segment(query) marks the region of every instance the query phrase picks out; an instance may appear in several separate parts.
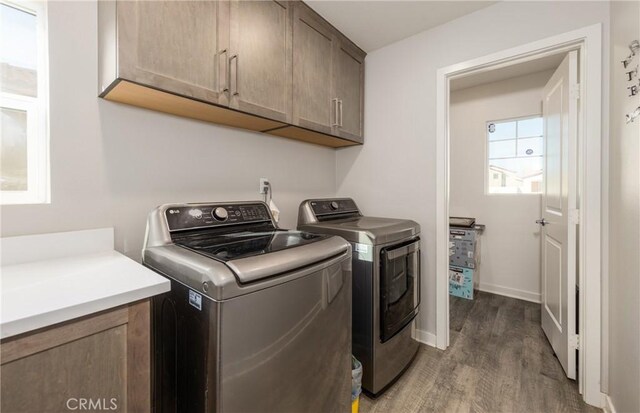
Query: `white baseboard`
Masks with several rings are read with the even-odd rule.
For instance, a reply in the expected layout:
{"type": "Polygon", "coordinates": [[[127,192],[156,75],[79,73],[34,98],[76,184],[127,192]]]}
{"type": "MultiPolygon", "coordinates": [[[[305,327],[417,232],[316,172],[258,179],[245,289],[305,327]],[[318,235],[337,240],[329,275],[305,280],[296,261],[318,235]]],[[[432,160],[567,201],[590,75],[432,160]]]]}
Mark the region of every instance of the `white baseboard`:
{"type": "Polygon", "coordinates": [[[509,297],[523,300],[536,303],[541,303],[541,295],[538,293],[531,292],[502,286],[484,283],[479,283],[478,290],[485,292],[501,295],[509,297]]]}
{"type": "Polygon", "coordinates": [[[416,329],[415,332],[415,336],[414,338],[419,342],[428,345],[432,347],[436,347],[436,335],[427,331],[423,330],[416,329]]]}
{"type": "Polygon", "coordinates": [[[605,395],[605,404],[603,408],[603,410],[607,413],[616,413],[616,410],[611,399],[609,395],[605,395]]]}

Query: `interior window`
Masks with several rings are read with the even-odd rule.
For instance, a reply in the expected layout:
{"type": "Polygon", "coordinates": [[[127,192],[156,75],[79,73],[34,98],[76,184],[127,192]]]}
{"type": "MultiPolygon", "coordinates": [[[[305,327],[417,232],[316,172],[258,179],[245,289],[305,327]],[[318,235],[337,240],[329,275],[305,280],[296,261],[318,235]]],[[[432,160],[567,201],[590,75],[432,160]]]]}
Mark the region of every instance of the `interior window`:
{"type": "Polygon", "coordinates": [[[0,6],[0,200],[2,204],[48,203],[48,145],[46,83],[48,76],[46,68],[47,55],[45,29],[44,2],[24,3],[2,1],[0,6]]]}
{"type": "Polygon", "coordinates": [[[487,127],[487,194],[530,194],[541,193],[542,189],[543,169],[543,120],[541,116],[527,118],[488,122],[487,127]]]}

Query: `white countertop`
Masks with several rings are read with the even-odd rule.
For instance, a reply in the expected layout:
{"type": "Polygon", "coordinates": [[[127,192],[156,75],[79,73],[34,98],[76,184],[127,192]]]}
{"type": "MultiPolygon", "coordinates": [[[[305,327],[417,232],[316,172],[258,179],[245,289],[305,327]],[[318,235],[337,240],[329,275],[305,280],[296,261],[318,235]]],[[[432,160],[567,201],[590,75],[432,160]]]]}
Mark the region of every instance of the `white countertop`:
{"type": "Polygon", "coordinates": [[[170,290],[170,283],[167,279],[125,256],[113,250],[113,229],[105,229],[5,238],[1,239],[2,262],[0,279],[1,287],[0,338],[5,338],[144,299],[170,290]]]}

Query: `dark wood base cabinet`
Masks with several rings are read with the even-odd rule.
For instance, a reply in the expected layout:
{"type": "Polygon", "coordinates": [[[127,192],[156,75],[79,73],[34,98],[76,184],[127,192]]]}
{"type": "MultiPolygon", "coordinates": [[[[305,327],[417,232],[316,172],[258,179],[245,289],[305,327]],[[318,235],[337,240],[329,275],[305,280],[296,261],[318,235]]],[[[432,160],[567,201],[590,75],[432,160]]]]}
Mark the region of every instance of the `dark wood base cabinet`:
{"type": "Polygon", "coordinates": [[[81,411],[146,412],[151,411],[150,360],[150,300],[143,301],[70,321],[3,340],[0,344],[0,356],[1,392],[0,411],[10,413],[58,412],[81,411]]]}

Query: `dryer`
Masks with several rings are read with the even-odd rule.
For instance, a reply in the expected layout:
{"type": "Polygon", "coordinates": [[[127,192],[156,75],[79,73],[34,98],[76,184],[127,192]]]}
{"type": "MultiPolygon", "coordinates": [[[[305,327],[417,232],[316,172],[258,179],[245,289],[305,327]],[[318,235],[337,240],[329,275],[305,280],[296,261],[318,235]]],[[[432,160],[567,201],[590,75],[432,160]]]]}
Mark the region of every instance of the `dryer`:
{"type": "Polygon", "coordinates": [[[417,353],[419,344],[413,337],[415,318],[419,311],[420,297],[420,225],[411,220],[363,216],[355,202],[351,198],[305,200],[299,207],[298,229],[313,233],[337,235],[348,241],[352,248],[353,278],[352,343],[354,356],[363,363],[363,389],[371,395],[376,396],[386,389],[406,370],[417,353]]]}

